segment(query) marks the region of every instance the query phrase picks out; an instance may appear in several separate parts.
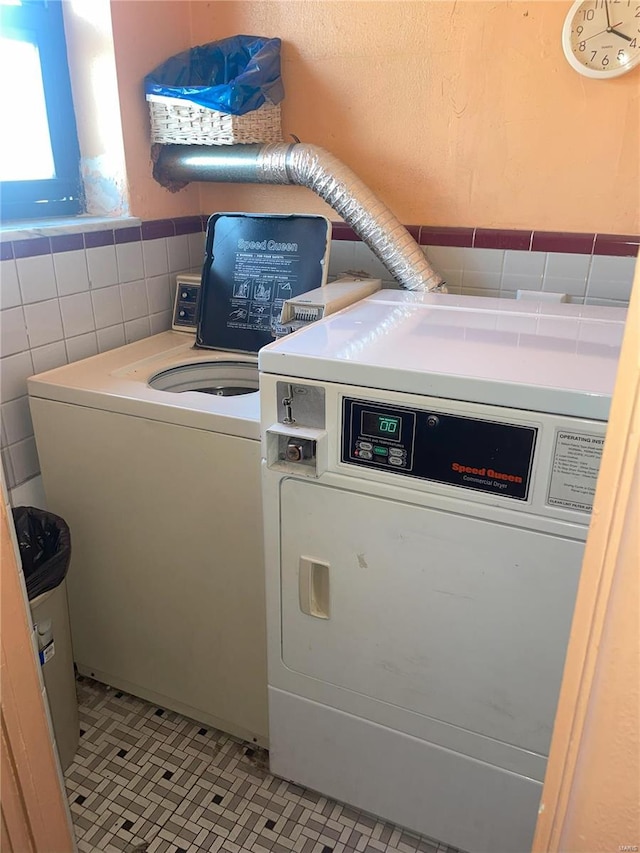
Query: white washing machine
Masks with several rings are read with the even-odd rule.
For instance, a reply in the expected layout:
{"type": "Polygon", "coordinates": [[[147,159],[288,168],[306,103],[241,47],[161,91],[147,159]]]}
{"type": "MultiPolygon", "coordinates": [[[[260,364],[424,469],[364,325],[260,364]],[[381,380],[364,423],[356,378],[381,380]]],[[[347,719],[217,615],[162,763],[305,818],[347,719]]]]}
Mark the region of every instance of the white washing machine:
{"type": "Polygon", "coordinates": [[[284,301],[326,283],[331,226],[324,216],[221,213],[209,217],[202,276],[178,276],[172,330],[29,379],[28,390],[47,505],[68,522],[73,540],[68,589],[74,658],[79,672],[260,745],[267,745],[266,646],[261,502],[257,350],[273,339],[284,301]]]}
{"type": "Polygon", "coordinates": [[[72,560],[67,578],[74,656],[79,672],[210,725],[264,745],[267,740],[266,673],[263,554],[261,540],[259,409],[256,357],[193,349],[194,336],[168,331],[29,379],[30,403],[48,507],[68,521],[72,537],[72,560]],[[219,396],[222,389],[235,391],[232,396],[219,396]]]}
{"type": "Polygon", "coordinates": [[[473,853],[521,853],[531,847],[625,317],[623,310],[385,291],[260,351],[271,772],[473,853]]]}

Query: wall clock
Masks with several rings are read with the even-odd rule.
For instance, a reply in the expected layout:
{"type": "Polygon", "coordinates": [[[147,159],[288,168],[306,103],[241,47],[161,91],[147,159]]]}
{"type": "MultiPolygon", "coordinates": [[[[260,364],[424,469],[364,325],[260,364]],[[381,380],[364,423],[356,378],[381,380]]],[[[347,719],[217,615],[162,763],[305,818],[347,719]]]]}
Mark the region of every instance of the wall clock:
{"type": "Polygon", "coordinates": [[[581,74],[594,79],[605,79],[617,77],[630,71],[640,63],[640,0],[576,0],[567,14],[562,31],[562,44],[565,55],[570,65],[581,74]]]}

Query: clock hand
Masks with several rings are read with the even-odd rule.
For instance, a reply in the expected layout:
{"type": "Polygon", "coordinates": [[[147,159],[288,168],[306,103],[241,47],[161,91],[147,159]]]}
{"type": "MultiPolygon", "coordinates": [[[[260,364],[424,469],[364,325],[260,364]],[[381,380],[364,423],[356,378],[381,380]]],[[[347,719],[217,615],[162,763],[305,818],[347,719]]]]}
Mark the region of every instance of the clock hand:
{"type": "Polygon", "coordinates": [[[607,0],[605,0],[604,4],[605,8],[607,23],[607,28],[609,29],[611,28],[611,24],[609,12],[608,4],[607,0]]]}
{"type": "Polygon", "coordinates": [[[612,33],[630,42],[634,39],[625,34],[620,32],[614,28],[613,27],[610,29],[611,33],[612,33]]]}
{"type": "MultiPolygon", "coordinates": [[[[581,40],[585,42],[591,39],[601,35],[608,32],[616,32],[616,34],[621,35],[620,33],[615,31],[615,27],[619,26],[622,22],[618,22],[620,23],[614,25],[614,27],[608,27],[581,40]]],[[[630,42],[633,39],[629,39],[630,42]]],[[[626,38],[628,37],[622,36],[626,38]]]]}

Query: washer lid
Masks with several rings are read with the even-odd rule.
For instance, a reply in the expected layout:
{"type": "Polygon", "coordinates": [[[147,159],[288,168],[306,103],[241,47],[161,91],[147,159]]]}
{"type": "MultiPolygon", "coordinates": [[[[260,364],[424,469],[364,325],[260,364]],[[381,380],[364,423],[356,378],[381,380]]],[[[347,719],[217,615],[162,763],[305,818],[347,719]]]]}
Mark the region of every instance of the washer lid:
{"type": "Polygon", "coordinates": [[[202,277],[201,304],[196,341],[198,347],[256,354],[261,347],[274,341],[284,300],[326,284],[332,224],[324,216],[229,213],[221,213],[210,216],[207,227],[205,258],[202,277]]]}
{"type": "Polygon", "coordinates": [[[262,349],[258,362],[263,372],[355,386],[381,389],[601,420],[607,420],[626,314],[623,309],[566,304],[556,304],[384,290],[262,349]]]}

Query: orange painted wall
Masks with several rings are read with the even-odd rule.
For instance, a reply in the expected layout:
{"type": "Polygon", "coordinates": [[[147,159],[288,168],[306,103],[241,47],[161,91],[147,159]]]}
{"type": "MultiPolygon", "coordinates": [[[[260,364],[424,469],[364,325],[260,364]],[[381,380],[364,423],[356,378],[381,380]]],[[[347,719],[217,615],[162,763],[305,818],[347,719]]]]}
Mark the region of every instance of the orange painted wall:
{"type": "Polygon", "coordinates": [[[174,196],[159,186],[151,176],[148,110],[144,97],[143,81],[146,74],[168,57],[191,46],[190,4],[184,0],[112,0],[111,5],[114,48],[119,91],[130,208],[131,213],[144,219],[155,219],[200,213],[199,187],[193,184],[174,196]]]}
{"type": "MultiPolygon", "coordinates": [[[[144,144],[140,104],[122,86],[185,45],[187,8],[194,44],[242,32],[283,38],[284,131],[330,150],[354,170],[405,223],[623,233],[640,232],[640,179],[637,153],[640,148],[640,69],[608,82],[588,80],[569,68],[559,43],[562,24],[570,4],[564,0],[513,0],[456,2],[387,0],[195,0],[179,3],[114,0],[114,27],[123,104],[127,104],[125,146],[133,144],[131,179],[134,213],[150,218],[182,204],[180,196],[158,195],[143,165],[144,144]],[[137,55],[124,59],[121,37],[137,55]]],[[[202,185],[199,194],[201,212],[227,209],[319,211],[337,217],[309,191],[297,188],[202,185]]]]}

